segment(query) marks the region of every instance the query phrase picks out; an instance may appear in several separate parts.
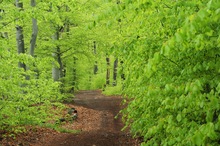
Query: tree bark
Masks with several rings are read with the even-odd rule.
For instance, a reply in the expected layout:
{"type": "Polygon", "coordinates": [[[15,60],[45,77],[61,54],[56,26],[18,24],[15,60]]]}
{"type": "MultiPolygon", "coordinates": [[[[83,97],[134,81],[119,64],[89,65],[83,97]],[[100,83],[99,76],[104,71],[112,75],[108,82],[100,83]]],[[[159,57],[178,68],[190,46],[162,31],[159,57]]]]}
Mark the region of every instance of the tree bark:
{"type": "MultiPolygon", "coordinates": [[[[60,78],[64,77],[64,72],[63,74],[64,67],[62,61],[61,54],[62,54],[60,50],[60,47],[57,46],[55,49],[54,53],[52,55],[55,61],[53,65],[52,74],[52,78],[53,76],[54,81],[58,81],[60,78]],[[56,65],[55,64],[56,61],[59,65],[58,66],[56,65]]],[[[59,40],[59,33],[60,33],[58,29],[57,31],[54,35],[53,38],[55,41],[59,40]]]]}
{"type": "MultiPolygon", "coordinates": [[[[34,57],[34,52],[36,44],[37,37],[38,31],[37,19],[33,18],[32,19],[32,35],[30,43],[30,55],[34,57]]],[[[34,7],[36,6],[36,1],[35,0],[31,0],[31,6],[34,7]]]]}
{"type": "MultiPolygon", "coordinates": [[[[52,70],[52,76],[54,81],[58,81],[59,79],[59,67],[56,66],[54,62],[52,70]]],[[[53,52],[53,57],[56,58],[56,54],[54,53],[53,52]]],[[[56,60],[56,59],[55,58],[55,60],[56,60]]]]}
{"type": "Polygon", "coordinates": [[[106,60],[107,66],[106,79],[106,85],[109,85],[110,83],[110,59],[107,55],[106,60]]]}
{"type": "MultiPolygon", "coordinates": [[[[24,41],[23,30],[22,26],[17,25],[16,28],[16,34],[17,48],[18,54],[24,54],[25,52],[24,41]]],[[[23,3],[18,0],[16,0],[16,6],[17,8],[22,9],[23,7],[23,3]]],[[[26,65],[24,63],[20,62],[19,61],[18,66],[20,68],[24,68],[22,69],[26,70],[26,65]]]]}
{"type": "Polygon", "coordinates": [[[121,61],[120,61],[120,64],[122,67],[121,66],[122,70],[121,77],[122,83],[125,79],[124,71],[123,64],[125,62],[121,61]]]}
{"type": "Polygon", "coordinates": [[[60,78],[63,78],[64,76],[64,71],[63,73],[64,67],[62,61],[60,49],[58,46],[57,51],[57,60],[59,64],[59,74],[60,78]]]}
{"type": "Polygon", "coordinates": [[[73,70],[73,75],[72,84],[73,88],[72,86],[71,91],[73,94],[75,92],[76,84],[77,77],[76,72],[77,71],[76,68],[76,62],[77,58],[75,57],[73,57],[73,62],[74,66],[72,72],[73,70]]]}
{"type": "Polygon", "coordinates": [[[118,62],[118,58],[116,58],[114,62],[113,76],[113,86],[116,86],[117,84],[117,72],[118,62]]]}
{"type": "MultiPolygon", "coordinates": [[[[58,49],[60,48],[56,47],[54,50],[54,53],[53,51],[52,55],[55,61],[53,64],[52,73],[52,77],[54,81],[58,81],[60,77],[60,73],[59,70],[60,72],[59,66],[57,66],[55,62],[58,62],[58,56],[59,50],[58,49]]],[[[53,38],[54,42],[55,41],[59,40],[59,31],[57,30],[55,34],[54,34],[52,38],[53,38]]]]}
{"type": "MultiPolygon", "coordinates": [[[[94,74],[97,74],[98,70],[97,60],[96,62],[95,60],[94,69],[94,74]]],[[[94,43],[94,47],[93,45],[94,50],[92,51],[94,51],[94,55],[98,54],[97,53],[96,50],[97,52],[96,47],[96,41],[92,42],[94,43]]]]}

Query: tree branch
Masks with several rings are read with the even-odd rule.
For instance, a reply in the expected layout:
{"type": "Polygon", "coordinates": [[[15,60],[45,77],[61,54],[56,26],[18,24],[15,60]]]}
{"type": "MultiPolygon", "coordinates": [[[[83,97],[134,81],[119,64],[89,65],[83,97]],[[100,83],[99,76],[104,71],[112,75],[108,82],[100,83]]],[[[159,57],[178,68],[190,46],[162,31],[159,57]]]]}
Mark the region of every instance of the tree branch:
{"type": "Polygon", "coordinates": [[[178,64],[172,60],[163,55],[162,54],[163,57],[171,62],[180,68],[182,68],[178,65],[180,64],[178,64]]]}
{"type": "Polygon", "coordinates": [[[167,5],[168,4],[163,3],[166,7],[167,8],[171,9],[173,8],[167,5]]]}

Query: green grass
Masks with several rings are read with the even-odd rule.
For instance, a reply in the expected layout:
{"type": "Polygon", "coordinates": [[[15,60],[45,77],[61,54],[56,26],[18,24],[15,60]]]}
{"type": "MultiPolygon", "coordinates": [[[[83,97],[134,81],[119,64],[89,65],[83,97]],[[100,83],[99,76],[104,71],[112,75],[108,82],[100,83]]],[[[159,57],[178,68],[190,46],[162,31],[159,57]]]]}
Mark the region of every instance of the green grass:
{"type": "Polygon", "coordinates": [[[67,129],[62,127],[59,126],[61,125],[47,124],[43,124],[42,127],[53,129],[59,132],[64,133],[70,133],[77,134],[81,132],[80,130],[67,129]]]}

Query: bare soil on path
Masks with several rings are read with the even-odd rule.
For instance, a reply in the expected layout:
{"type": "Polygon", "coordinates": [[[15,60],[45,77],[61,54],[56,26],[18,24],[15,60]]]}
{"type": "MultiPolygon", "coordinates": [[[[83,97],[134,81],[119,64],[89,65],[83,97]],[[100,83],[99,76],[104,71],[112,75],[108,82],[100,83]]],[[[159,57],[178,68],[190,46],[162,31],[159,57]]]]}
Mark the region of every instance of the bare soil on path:
{"type": "Polygon", "coordinates": [[[90,91],[79,91],[73,101],[65,104],[69,107],[74,107],[78,112],[78,117],[76,121],[63,123],[62,126],[67,129],[77,130],[82,131],[77,134],[71,133],[63,133],[59,132],[49,129],[37,129],[30,128],[27,134],[18,136],[16,140],[9,139],[5,139],[0,142],[0,146],[11,146],[9,145],[18,146],[138,146],[140,142],[136,139],[133,139],[128,131],[121,131],[123,124],[119,114],[119,118],[114,118],[118,114],[121,108],[121,97],[117,96],[106,96],[102,95],[100,90],[94,90],[90,91]]]}

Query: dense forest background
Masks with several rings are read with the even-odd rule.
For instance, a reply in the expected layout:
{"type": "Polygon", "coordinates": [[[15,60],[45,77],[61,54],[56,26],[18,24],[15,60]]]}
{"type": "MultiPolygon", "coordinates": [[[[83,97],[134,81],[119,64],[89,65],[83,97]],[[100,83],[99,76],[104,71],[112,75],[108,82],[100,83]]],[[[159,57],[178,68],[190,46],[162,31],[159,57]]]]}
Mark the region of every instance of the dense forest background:
{"type": "Polygon", "coordinates": [[[71,97],[76,90],[103,89],[105,94],[118,94],[124,96],[124,102],[127,106],[122,112],[124,121],[134,136],[143,137],[143,145],[218,145],[220,141],[220,119],[219,115],[220,109],[220,69],[220,0],[138,0],[134,1],[128,0],[55,0],[51,1],[47,0],[0,0],[0,99],[0,129],[14,131],[24,125],[39,125],[52,118],[55,113],[50,113],[53,106],[62,107],[61,102],[71,97]]]}

